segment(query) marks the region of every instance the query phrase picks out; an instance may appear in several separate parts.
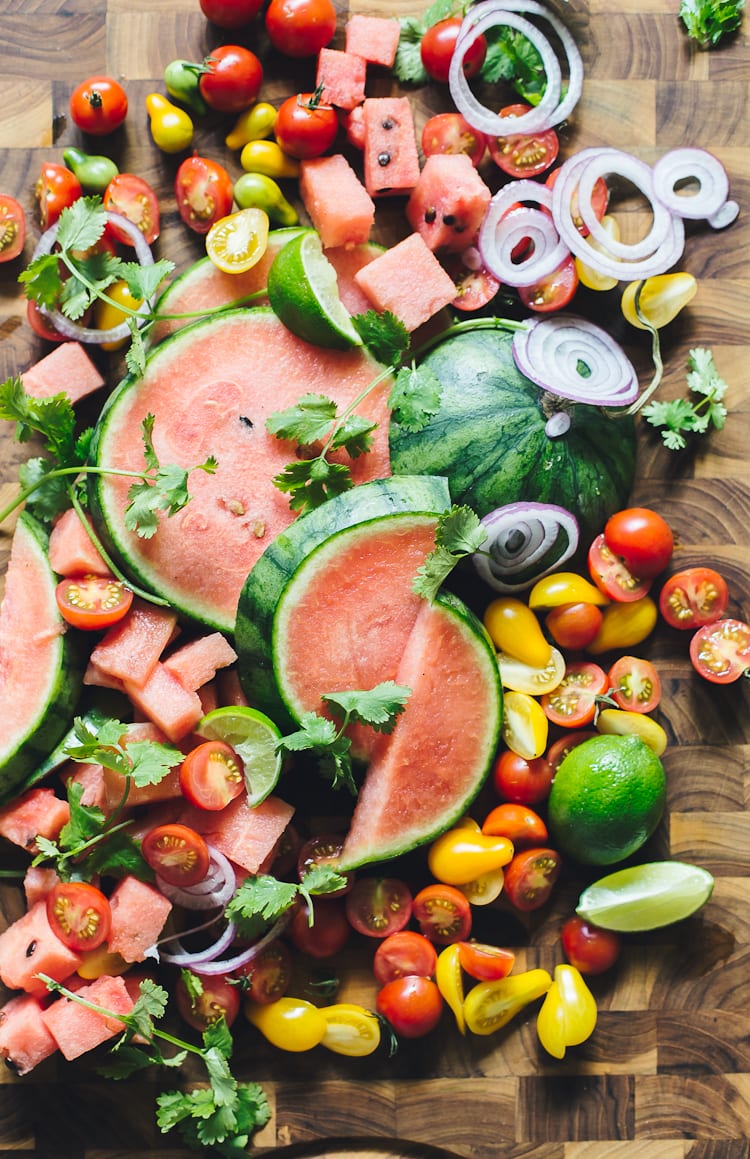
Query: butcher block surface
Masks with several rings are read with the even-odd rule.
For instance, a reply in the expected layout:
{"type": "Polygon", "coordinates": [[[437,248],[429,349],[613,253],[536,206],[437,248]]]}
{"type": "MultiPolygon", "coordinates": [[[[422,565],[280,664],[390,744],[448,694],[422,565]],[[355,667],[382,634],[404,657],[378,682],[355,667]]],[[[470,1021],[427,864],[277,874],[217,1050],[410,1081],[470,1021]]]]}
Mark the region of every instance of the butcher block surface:
{"type": "MultiPolygon", "coordinates": [[[[702,865],[717,878],[713,897],[700,913],[678,925],[629,938],[615,970],[591,981],[601,1011],[594,1036],[558,1063],[538,1046],[533,1013],[487,1038],[458,1035],[447,1010],[438,1030],[423,1040],[405,1041],[392,1059],[382,1049],[369,1059],[344,1059],[319,1048],[309,1055],[281,1054],[243,1025],[234,1062],[236,1073],[264,1084],[273,1118],[255,1139],[255,1150],[291,1158],[424,1159],[741,1159],[750,1155],[750,699],[747,679],[725,687],[700,681],[688,663],[688,634],[662,631],[639,650],[657,663],[665,693],[657,715],[667,732],[668,812],[646,853],[702,865]]],[[[658,397],[673,398],[684,391],[686,354],[693,345],[709,346],[728,385],[726,426],[679,455],[668,451],[645,423],[639,423],[639,465],[632,501],[658,509],[674,529],[677,546],[672,568],[708,563],[724,573],[731,589],[730,615],[750,617],[750,117],[750,51],[747,26],[726,46],[707,53],[690,44],[677,17],[678,0],[573,0],[557,8],[578,40],[586,67],[583,97],[561,136],[563,157],[584,146],[615,145],[653,163],[666,150],[687,144],[709,148],[724,163],[741,217],[725,232],[689,224],[682,267],[696,276],[700,288],[688,311],[664,333],[665,378],[658,397]]],[[[0,0],[0,190],[20,199],[30,227],[23,259],[0,266],[0,381],[26,368],[50,349],[25,324],[25,303],[16,280],[39,235],[33,188],[42,161],[61,160],[65,145],[112,153],[120,167],[149,179],[162,196],[163,226],[158,252],[183,269],[203,252],[203,241],[181,225],[174,200],[173,177],[180,159],[159,154],[148,133],[144,99],[153,90],[163,92],[163,68],[172,59],[200,60],[219,43],[239,42],[257,48],[267,68],[262,97],[277,104],[289,93],[313,87],[313,63],[282,61],[266,44],[260,20],[239,33],[224,33],[207,23],[194,0],[0,0]],[[85,141],[68,117],[68,95],[79,80],[103,71],[124,81],[131,105],[126,127],[109,142],[85,141]]],[[[0,1073],[0,1154],[19,1159],[169,1159],[186,1156],[176,1137],[159,1135],[153,1106],[162,1075],[118,1083],[100,1079],[90,1058],[70,1065],[50,1059],[24,1079],[0,1073]]],[[[575,906],[582,879],[572,871],[546,908],[520,921],[503,908],[481,916],[481,937],[514,947],[519,966],[553,968],[561,959],[559,927],[575,906]]],[[[342,972],[341,998],[372,1005],[371,949],[355,941],[342,972]]],[[[222,143],[232,119],[216,117],[199,122],[195,147],[240,174],[238,160],[222,143]]],[[[339,0],[338,47],[348,12],[406,15],[424,7],[390,0],[339,0]]],[[[8,428],[0,432],[3,500],[12,495],[18,465],[29,453],[8,428]]],[[[375,239],[387,242],[406,235],[402,200],[379,206],[375,239]]],[[[447,94],[433,88],[409,90],[418,127],[433,112],[449,108],[447,94]]],[[[16,884],[0,887],[0,929],[21,913],[23,899],[16,884]]],[[[401,92],[383,70],[368,85],[371,96],[401,92]]],[[[635,340],[632,349],[644,382],[648,374],[648,344],[635,340]]],[[[123,370],[116,355],[107,369],[114,381],[123,370]]],[[[3,567],[9,542],[7,525],[0,543],[3,567]]],[[[203,1077],[191,1063],[181,1079],[203,1077]]],[[[618,301],[603,297],[610,316],[618,301]]],[[[5,845],[0,858],[16,864],[5,845]]]]}

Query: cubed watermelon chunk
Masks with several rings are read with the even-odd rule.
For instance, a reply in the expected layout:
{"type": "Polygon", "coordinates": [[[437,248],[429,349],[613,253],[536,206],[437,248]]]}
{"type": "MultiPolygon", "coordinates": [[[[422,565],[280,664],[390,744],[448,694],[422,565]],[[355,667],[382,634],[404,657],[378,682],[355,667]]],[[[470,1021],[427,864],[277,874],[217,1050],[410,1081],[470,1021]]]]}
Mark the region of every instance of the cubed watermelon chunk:
{"type": "Polygon", "coordinates": [[[394,65],[401,29],[398,19],[392,18],[362,15],[357,13],[350,16],[347,22],[345,32],[345,49],[347,53],[354,53],[362,57],[368,62],[390,68],[394,65]]]}
{"type": "Polygon", "coordinates": [[[74,340],[59,345],[48,354],[20,375],[26,392],[34,397],[47,398],[64,392],[72,403],[77,402],[104,385],[104,379],[82,345],[74,340]]]}
{"type": "Polygon", "coordinates": [[[69,819],[70,813],[68,802],[59,798],[51,788],[32,788],[0,810],[0,835],[30,852],[37,852],[36,837],[41,836],[51,840],[56,838],[69,819]]]}
{"type": "Polygon", "coordinates": [[[213,679],[218,670],[233,664],[237,659],[237,654],[223,635],[217,632],[200,636],[178,648],[164,659],[164,666],[171,675],[175,677],[186,690],[194,692],[213,679]]]}
{"type": "Polygon", "coordinates": [[[67,948],[53,931],[47,919],[45,900],[38,900],[28,911],[9,926],[0,936],[0,981],[10,989],[17,989],[38,995],[48,992],[45,983],[35,976],[44,972],[56,981],[63,981],[76,971],[82,956],[67,948]]]}
{"type": "Polygon", "coordinates": [[[33,865],[29,865],[24,875],[23,886],[27,908],[31,908],[38,901],[44,899],[50,891],[60,880],[59,876],[54,868],[33,865]]]}
{"type": "Polygon", "coordinates": [[[452,154],[436,154],[428,157],[406,205],[406,216],[413,229],[421,235],[431,250],[462,251],[473,241],[485,216],[491,197],[491,192],[466,153],[452,154]]]}
{"type": "Polygon", "coordinates": [[[375,97],[366,99],[363,105],[364,127],[364,143],[363,156],[365,188],[371,197],[410,193],[418,181],[420,173],[419,160],[412,109],[408,98],[375,97]]]}
{"type": "Polygon", "coordinates": [[[95,668],[104,675],[142,687],[154,669],[166,645],[171,641],[177,625],[177,615],[169,609],[157,606],[136,598],[129,612],[125,618],[107,631],[101,640],[92,650],[91,661],[95,668]]]}
{"type": "Polygon", "coordinates": [[[314,227],[318,231],[324,248],[351,247],[367,241],[374,222],[375,207],[371,197],[344,156],[339,154],[301,161],[299,188],[302,201],[314,227]]]}
{"type": "Polygon", "coordinates": [[[49,558],[52,569],[59,575],[68,576],[87,574],[106,576],[111,574],[108,566],[92,542],[86,531],[83,521],[73,508],[69,508],[59,518],[52,529],[49,539],[49,558]]]}
{"type": "Polygon", "coordinates": [[[322,86],[321,100],[340,109],[350,110],[363,102],[365,98],[366,60],[357,54],[324,47],[319,50],[316,80],[316,89],[322,86]]]}
{"type": "Polygon", "coordinates": [[[454,283],[427,245],[419,233],[413,233],[357,272],[355,280],[377,310],[391,310],[403,323],[407,330],[411,332],[435,315],[452,301],[456,292],[454,283]],[[408,270],[408,277],[403,276],[408,270]]]}
{"type": "Polygon", "coordinates": [[[112,916],[112,921],[108,945],[108,951],[119,954],[126,962],[139,962],[145,960],[147,951],[154,945],[162,931],[173,905],[158,889],[129,874],[121,880],[113,891],[109,899],[112,916]]]}
{"type": "Polygon", "coordinates": [[[202,705],[197,693],[186,690],[178,679],[170,673],[162,661],[158,662],[143,685],[138,686],[127,680],[123,680],[123,688],[136,708],[160,728],[169,740],[176,743],[191,733],[203,714],[202,705]]]}
{"type": "Polygon", "coordinates": [[[83,792],[79,803],[88,806],[93,806],[106,809],[106,793],[104,785],[104,773],[103,766],[94,763],[82,762],[68,762],[60,771],[59,775],[66,788],[72,782],[83,786],[83,792]]]}
{"type": "MultiPolygon", "coordinates": [[[[123,1031],[126,1027],[119,1019],[101,1014],[84,1006],[72,999],[62,996],[41,1012],[41,1017],[65,1058],[70,1061],[79,1057],[123,1031]]],[[[89,984],[76,989],[81,998],[116,1014],[128,1014],[135,1005],[122,978],[104,975],[89,984]]]]}
{"type": "Polygon", "coordinates": [[[273,854],[294,812],[294,808],[273,794],[256,806],[249,808],[246,797],[243,793],[219,812],[210,812],[187,805],[180,811],[179,820],[202,834],[208,843],[214,846],[232,861],[250,873],[257,873],[273,854]]]}
{"type": "Polygon", "coordinates": [[[34,995],[25,994],[12,997],[0,1010],[0,1056],[14,1073],[20,1076],[28,1073],[42,1061],[57,1051],[57,1042],[43,1020],[43,1007],[34,995]]]}

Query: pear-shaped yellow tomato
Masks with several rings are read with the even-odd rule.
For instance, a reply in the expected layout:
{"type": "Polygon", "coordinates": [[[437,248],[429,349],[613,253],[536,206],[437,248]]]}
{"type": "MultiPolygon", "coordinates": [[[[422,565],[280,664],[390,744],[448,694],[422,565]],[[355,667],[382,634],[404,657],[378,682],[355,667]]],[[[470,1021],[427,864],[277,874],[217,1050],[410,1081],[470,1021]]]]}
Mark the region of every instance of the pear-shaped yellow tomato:
{"type": "Polygon", "coordinates": [[[151,134],[155,143],[160,150],[169,154],[181,152],[189,147],[193,140],[194,128],[192,120],[186,111],[171,102],[159,93],[149,93],[146,98],[146,105],[149,117],[151,134]]]}
{"type": "Polygon", "coordinates": [[[581,1044],[588,1039],[593,1032],[597,1019],[596,1001],[578,969],[572,965],[562,964],[555,968],[553,982],[547,993],[537,1018],[537,1031],[540,1043],[549,1054],[560,1060],[564,1057],[567,1047],[581,1044]]]}
{"type": "Polygon", "coordinates": [[[514,848],[511,841],[503,836],[494,836],[475,831],[467,827],[457,827],[442,834],[431,846],[428,853],[428,864],[431,872],[438,881],[453,885],[464,885],[487,873],[506,865],[513,858],[514,848]]]}
{"type": "Polygon", "coordinates": [[[272,1044],[280,1049],[292,1052],[302,1052],[312,1049],[321,1043],[327,1031],[326,1019],[320,1009],[306,1000],[294,997],[285,996],[272,1003],[260,1004],[249,999],[245,1005],[245,1014],[248,1019],[263,1035],[272,1044]]]}
{"type": "Polygon", "coordinates": [[[623,292],[621,303],[621,309],[624,317],[633,326],[643,330],[649,329],[642,319],[658,330],[670,323],[693,298],[697,291],[697,280],[688,272],[675,272],[675,273],[656,275],[641,281],[629,283],[623,292]]]}
{"type": "Polygon", "coordinates": [[[442,996],[454,1015],[460,1033],[465,1035],[466,1025],[464,1011],[464,993],[462,969],[460,959],[460,948],[458,943],[453,943],[442,950],[438,957],[435,976],[435,981],[442,996]]]}
{"type": "Polygon", "coordinates": [[[484,625],[498,651],[504,653],[534,668],[543,669],[548,665],[551,655],[551,646],[545,638],[538,620],[529,606],[520,600],[512,597],[501,597],[489,603],[484,613],[484,625]]]}
{"type": "Polygon", "coordinates": [[[496,981],[481,982],[468,991],[464,1004],[464,1013],[467,1027],[473,1034],[488,1035],[501,1028],[530,1003],[546,993],[553,980],[546,970],[538,968],[517,974],[511,974],[496,981]]]}

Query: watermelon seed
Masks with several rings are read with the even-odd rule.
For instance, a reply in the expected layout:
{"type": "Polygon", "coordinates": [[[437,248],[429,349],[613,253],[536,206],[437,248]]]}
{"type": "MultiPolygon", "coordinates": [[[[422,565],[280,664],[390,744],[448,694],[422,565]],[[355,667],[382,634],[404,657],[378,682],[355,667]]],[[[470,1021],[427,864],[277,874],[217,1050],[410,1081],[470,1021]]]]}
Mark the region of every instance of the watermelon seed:
{"type": "Polygon", "coordinates": [[[384,151],[378,154],[378,163],[381,167],[385,167],[390,163],[391,159],[390,153],[384,151]]]}

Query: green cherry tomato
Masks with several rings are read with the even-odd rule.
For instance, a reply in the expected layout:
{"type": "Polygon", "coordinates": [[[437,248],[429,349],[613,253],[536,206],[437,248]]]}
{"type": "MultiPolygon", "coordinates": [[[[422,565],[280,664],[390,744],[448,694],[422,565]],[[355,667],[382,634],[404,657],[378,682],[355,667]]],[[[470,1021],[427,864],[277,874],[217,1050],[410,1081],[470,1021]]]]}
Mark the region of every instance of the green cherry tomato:
{"type": "Polygon", "coordinates": [[[208,107],[199,90],[200,74],[200,68],[193,63],[183,59],[175,59],[166,66],[164,73],[164,82],[169,96],[183,105],[198,116],[202,116],[208,113],[208,107]]]}
{"type": "Polygon", "coordinates": [[[321,1010],[306,1000],[294,997],[285,996],[270,1004],[258,1004],[248,1000],[245,1006],[245,1014],[248,1019],[263,1035],[271,1044],[282,1050],[293,1052],[302,1052],[312,1049],[321,1043],[328,1029],[328,1024],[321,1010]]]}
{"type": "Polygon", "coordinates": [[[285,197],[279,185],[272,177],[256,172],[246,172],[235,182],[233,190],[234,200],[241,209],[255,208],[264,210],[276,225],[286,227],[298,224],[299,218],[297,212],[285,197]]]}
{"type": "Polygon", "coordinates": [[[65,164],[78,179],[84,192],[88,194],[100,194],[104,192],[110,182],[119,172],[118,167],[112,159],[103,155],[91,155],[75,147],[69,147],[63,151],[63,157],[65,164]]]}

